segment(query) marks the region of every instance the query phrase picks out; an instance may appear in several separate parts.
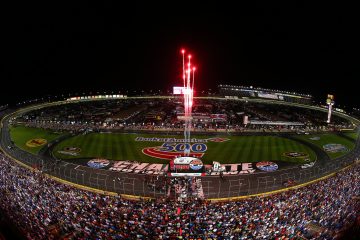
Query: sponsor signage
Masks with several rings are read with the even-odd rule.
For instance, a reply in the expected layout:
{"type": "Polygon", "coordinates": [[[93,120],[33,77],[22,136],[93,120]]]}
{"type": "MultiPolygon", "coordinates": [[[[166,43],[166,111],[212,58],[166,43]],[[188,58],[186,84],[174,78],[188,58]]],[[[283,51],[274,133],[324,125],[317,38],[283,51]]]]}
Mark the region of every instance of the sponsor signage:
{"type": "MultiPolygon", "coordinates": [[[[167,138],[149,137],[137,137],[136,136],[135,141],[148,142],[162,142],[181,143],[185,143],[186,141],[185,139],[171,138],[167,138]]],[[[231,139],[226,138],[214,137],[216,138],[201,139],[195,138],[191,138],[190,141],[192,143],[197,143],[216,142],[222,142],[230,140],[231,139]]]]}
{"type": "Polygon", "coordinates": [[[110,163],[110,161],[106,159],[93,159],[89,161],[88,161],[87,165],[90,167],[98,169],[103,168],[109,165],[110,163]]]}
{"type": "Polygon", "coordinates": [[[199,159],[195,159],[193,160],[189,163],[190,169],[195,170],[193,171],[198,171],[202,169],[203,168],[203,164],[201,160],[199,159]]]}
{"type": "MultiPolygon", "coordinates": [[[[155,158],[168,160],[172,160],[177,157],[185,156],[184,151],[171,151],[161,150],[161,147],[147,147],[149,148],[144,148],[142,151],[144,154],[155,158]]],[[[192,157],[199,158],[203,156],[204,154],[205,153],[197,152],[190,152],[189,156],[190,155],[192,157]]]]}
{"type": "Polygon", "coordinates": [[[268,161],[262,161],[264,162],[260,162],[256,163],[256,167],[261,170],[264,171],[269,172],[276,171],[278,169],[278,165],[276,163],[268,161]]]}
{"type": "Polygon", "coordinates": [[[174,86],[173,89],[173,94],[178,95],[184,94],[185,90],[185,87],[180,87],[174,86]]]}
{"type": "Polygon", "coordinates": [[[294,122],[278,121],[268,121],[254,120],[250,120],[249,123],[253,125],[271,125],[288,126],[303,126],[304,124],[300,122],[294,122]]]}
{"type": "Polygon", "coordinates": [[[197,158],[185,156],[186,157],[178,157],[171,161],[170,162],[170,169],[169,167],[170,173],[194,174],[193,173],[201,174],[200,175],[205,172],[205,168],[201,160],[197,158]]]}
{"type": "Polygon", "coordinates": [[[60,150],[57,152],[65,155],[78,156],[81,151],[81,149],[77,147],[64,147],[64,149],[62,150],[60,150]]]}
{"type": "Polygon", "coordinates": [[[253,163],[241,163],[237,164],[223,164],[222,163],[221,168],[225,170],[223,171],[214,171],[207,175],[220,175],[220,172],[222,172],[223,175],[235,175],[250,174],[255,172],[256,171],[253,165],[253,163]]]}
{"type": "Polygon", "coordinates": [[[62,150],[59,150],[58,153],[66,155],[76,156],[80,155],[78,153],[74,152],[70,152],[62,150]]]}
{"type": "Polygon", "coordinates": [[[100,95],[84,96],[79,96],[68,98],[65,100],[70,101],[84,100],[93,99],[103,99],[120,98],[127,98],[127,95],[121,95],[118,94],[114,95],[100,95]]]}
{"type": "Polygon", "coordinates": [[[220,172],[225,170],[226,169],[222,166],[221,165],[219,162],[213,161],[213,163],[212,170],[216,172],[220,172]]]}
{"type": "Polygon", "coordinates": [[[120,172],[134,173],[149,174],[158,175],[162,174],[166,174],[168,171],[168,164],[158,164],[144,163],[140,163],[128,161],[118,161],[114,163],[112,167],[110,167],[110,170],[120,172]]]}
{"type": "Polygon", "coordinates": [[[258,97],[260,98],[273,99],[278,100],[278,96],[279,95],[270,93],[262,92],[258,92],[258,97]]]}
{"type": "Polygon", "coordinates": [[[34,138],[36,139],[32,139],[26,142],[26,146],[29,147],[33,148],[36,147],[42,146],[46,144],[47,142],[47,140],[46,139],[38,138],[34,138]]]}
{"type": "Polygon", "coordinates": [[[193,176],[195,177],[200,176],[204,176],[204,174],[202,173],[184,173],[172,172],[168,174],[171,176],[177,177],[186,176],[193,176]]]}
{"type": "Polygon", "coordinates": [[[330,144],[323,145],[323,149],[326,151],[331,153],[344,152],[348,151],[348,149],[344,146],[345,145],[332,143],[330,144]]]}
{"type": "Polygon", "coordinates": [[[215,121],[226,121],[227,119],[227,115],[225,114],[210,114],[210,118],[215,121]]]}
{"type": "Polygon", "coordinates": [[[306,158],[310,156],[306,153],[302,152],[285,152],[283,155],[287,157],[294,158],[306,158]]]}
{"type": "Polygon", "coordinates": [[[156,158],[163,159],[171,161],[179,157],[185,157],[187,156],[195,158],[199,158],[203,157],[207,149],[207,145],[204,143],[211,142],[218,142],[220,143],[231,139],[217,137],[205,139],[191,138],[190,143],[186,143],[185,139],[169,138],[161,138],[153,137],[149,138],[141,137],[136,137],[134,141],[158,142],[163,142],[162,146],[148,147],[141,150],[146,155],[156,158]],[[189,155],[186,155],[184,152],[185,149],[189,149],[190,151],[189,155]]]}
{"type": "MultiPolygon", "coordinates": [[[[108,167],[111,171],[131,173],[154,175],[185,176],[203,176],[205,175],[214,176],[222,174],[225,175],[234,175],[251,174],[259,170],[268,172],[278,170],[278,164],[271,162],[249,163],[227,164],[221,164],[215,161],[213,171],[205,172],[212,169],[212,165],[204,165],[201,159],[207,150],[206,142],[218,142],[220,143],[231,139],[217,137],[205,139],[199,139],[195,138],[191,139],[190,143],[185,143],[184,139],[171,138],[143,137],[136,137],[134,141],[159,142],[163,142],[162,146],[149,147],[142,149],[143,153],[152,157],[169,160],[169,164],[159,164],[130,161],[117,161],[113,163],[106,159],[93,159],[88,162],[87,165],[93,168],[101,168],[108,167]],[[190,149],[189,157],[184,155],[184,149],[190,149]]],[[[74,147],[68,147],[61,150],[72,154],[79,153],[81,149],[74,147]]],[[[299,153],[293,153],[289,155],[299,156],[299,153]]]]}
{"type": "MultiPolygon", "coordinates": [[[[171,164],[160,164],[146,163],[142,163],[127,161],[116,161],[109,169],[117,172],[136,173],[140,174],[159,175],[163,175],[168,174],[171,176],[205,176],[203,175],[215,176],[220,175],[220,172],[224,175],[235,175],[250,174],[255,173],[257,168],[262,171],[274,171],[278,169],[278,167],[276,163],[277,169],[274,165],[261,163],[258,168],[255,163],[250,163],[228,164],[221,164],[221,169],[222,171],[214,171],[206,173],[201,171],[191,170],[189,165],[183,164],[178,164],[179,167],[183,165],[186,169],[186,171],[181,171],[181,169],[176,171],[170,171],[171,164]]],[[[212,165],[204,165],[202,169],[210,169],[212,165]]]]}

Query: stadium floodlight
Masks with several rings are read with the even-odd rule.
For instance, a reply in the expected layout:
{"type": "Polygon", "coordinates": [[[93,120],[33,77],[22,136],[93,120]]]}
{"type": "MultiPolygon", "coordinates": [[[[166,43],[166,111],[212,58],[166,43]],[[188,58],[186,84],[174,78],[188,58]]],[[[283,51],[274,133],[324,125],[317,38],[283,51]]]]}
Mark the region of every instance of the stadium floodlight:
{"type": "Polygon", "coordinates": [[[328,117],[326,122],[329,123],[330,123],[331,119],[332,111],[332,106],[333,106],[335,102],[334,101],[334,95],[328,94],[327,97],[326,103],[328,106],[328,117]]]}

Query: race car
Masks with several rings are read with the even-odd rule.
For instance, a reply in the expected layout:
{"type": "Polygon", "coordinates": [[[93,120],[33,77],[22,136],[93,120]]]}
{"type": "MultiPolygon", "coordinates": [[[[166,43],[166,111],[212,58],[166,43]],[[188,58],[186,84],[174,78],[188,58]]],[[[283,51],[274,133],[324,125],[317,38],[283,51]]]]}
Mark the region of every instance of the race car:
{"type": "Polygon", "coordinates": [[[300,166],[303,170],[304,169],[309,168],[314,166],[315,162],[316,161],[308,163],[307,163],[300,166]]]}

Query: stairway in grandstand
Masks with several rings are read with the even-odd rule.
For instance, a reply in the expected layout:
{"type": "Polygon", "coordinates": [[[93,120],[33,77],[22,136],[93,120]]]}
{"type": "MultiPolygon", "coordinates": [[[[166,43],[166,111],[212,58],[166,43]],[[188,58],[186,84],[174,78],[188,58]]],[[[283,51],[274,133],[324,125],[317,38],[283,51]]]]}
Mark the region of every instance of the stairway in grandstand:
{"type": "Polygon", "coordinates": [[[320,234],[320,233],[324,232],[325,228],[320,226],[320,225],[314,222],[311,222],[307,224],[306,227],[311,235],[314,236],[319,236],[320,234]]]}
{"type": "Polygon", "coordinates": [[[201,181],[201,178],[195,178],[195,180],[193,184],[194,188],[195,188],[194,191],[194,196],[195,196],[200,199],[204,199],[204,193],[201,181]]]}
{"type": "Polygon", "coordinates": [[[191,177],[189,178],[172,178],[170,186],[167,191],[167,197],[170,199],[181,201],[189,198],[193,198],[204,199],[204,194],[203,189],[200,178],[191,177]]]}

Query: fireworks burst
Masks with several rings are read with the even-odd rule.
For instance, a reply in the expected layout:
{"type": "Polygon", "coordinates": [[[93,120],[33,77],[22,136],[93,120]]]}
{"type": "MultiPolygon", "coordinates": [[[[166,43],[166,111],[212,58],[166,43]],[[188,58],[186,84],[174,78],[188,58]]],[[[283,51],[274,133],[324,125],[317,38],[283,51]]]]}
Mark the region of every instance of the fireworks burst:
{"type": "MultiPolygon", "coordinates": [[[[184,104],[185,126],[184,133],[185,141],[186,143],[190,143],[190,134],[192,123],[192,110],[193,102],[194,86],[194,82],[195,72],[196,68],[191,64],[191,59],[192,57],[190,53],[187,57],[187,62],[185,65],[185,51],[183,48],[181,51],[182,55],[183,67],[183,88],[184,104]]],[[[184,149],[184,152],[187,157],[188,156],[190,152],[190,148],[188,147],[184,149]]],[[[190,146],[190,144],[185,144],[186,146],[190,146]]]]}

